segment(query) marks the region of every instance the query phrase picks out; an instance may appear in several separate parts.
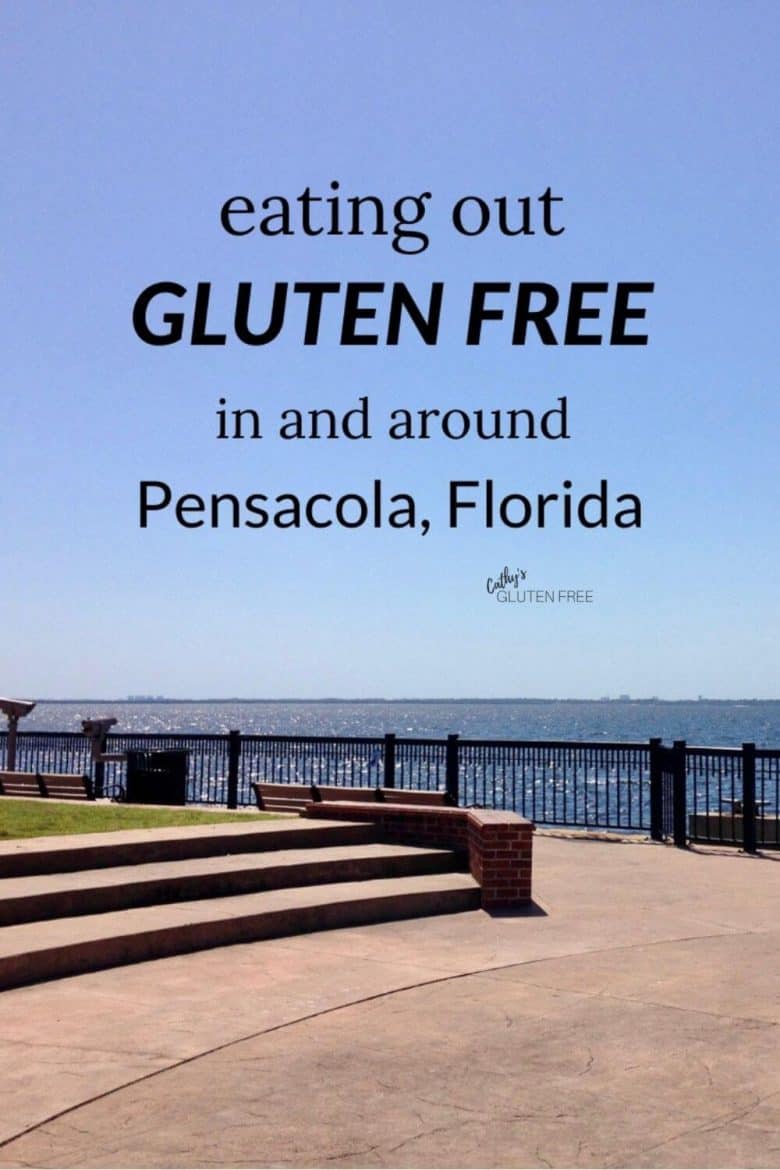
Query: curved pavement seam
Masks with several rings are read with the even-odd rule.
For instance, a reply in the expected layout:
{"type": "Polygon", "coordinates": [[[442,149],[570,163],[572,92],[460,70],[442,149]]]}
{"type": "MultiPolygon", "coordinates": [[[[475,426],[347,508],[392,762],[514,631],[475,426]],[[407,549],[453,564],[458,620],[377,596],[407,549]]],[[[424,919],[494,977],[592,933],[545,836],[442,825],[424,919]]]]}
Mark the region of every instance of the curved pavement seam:
{"type": "Polygon", "coordinates": [[[0,1141],[0,1149],[71,1113],[109,1097],[119,1092],[243,1043],[353,1007],[359,1006],[409,991],[480,975],[553,961],[665,945],[691,941],[704,941],[715,938],[752,935],[765,932],[734,930],[705,935],[692,935],[679,938],[654,940],[535,958],[519,962],[515,961],[427,979],[332,1006],[272,1025],[186,1057],[127,1081],[58,1111],[0,1141]]]}

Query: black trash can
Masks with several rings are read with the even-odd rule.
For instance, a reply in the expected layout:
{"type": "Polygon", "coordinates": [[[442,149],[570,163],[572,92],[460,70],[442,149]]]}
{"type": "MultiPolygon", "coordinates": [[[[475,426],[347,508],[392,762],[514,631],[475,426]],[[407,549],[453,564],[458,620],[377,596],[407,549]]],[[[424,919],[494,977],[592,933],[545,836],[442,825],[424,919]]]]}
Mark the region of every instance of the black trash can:
{"type": "Polygon", "coordinates": [[[132,803],[175,805],[185,805],[186,799],[188,753],[185,749],[165,751],[127,751],[127,762],[126,801],[132,803]]]}

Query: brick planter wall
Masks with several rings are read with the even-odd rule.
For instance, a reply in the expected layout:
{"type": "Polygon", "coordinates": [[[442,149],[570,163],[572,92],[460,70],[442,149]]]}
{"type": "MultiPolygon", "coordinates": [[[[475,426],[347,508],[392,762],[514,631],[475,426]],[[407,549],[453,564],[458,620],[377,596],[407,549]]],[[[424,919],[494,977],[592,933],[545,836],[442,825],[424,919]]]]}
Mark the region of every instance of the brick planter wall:
{"type": "Polygon", "coordinates": [[[531,901],[532,881],[532,842],[533,824],[515,813],[491,810],[394,805],[390,803],[326,801],[307,805],[304,816],[317,818],[373,822],[382,841],[452,849],[467,856],[470,873],[482,888],[482,905],[485,910],[508,909],[531,901]]]}

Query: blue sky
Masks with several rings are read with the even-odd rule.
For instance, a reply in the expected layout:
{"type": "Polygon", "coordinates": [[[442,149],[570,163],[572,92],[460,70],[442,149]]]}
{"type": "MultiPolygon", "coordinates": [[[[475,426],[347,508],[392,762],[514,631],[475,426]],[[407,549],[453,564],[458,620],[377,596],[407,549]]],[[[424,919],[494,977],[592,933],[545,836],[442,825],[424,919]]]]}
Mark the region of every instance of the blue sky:
{"type": "Polygon", "coordinates": [[[778,410],[776,394],[777,150],[777,7],[767,3],[408,3],[58,4],[27,1],[3,5],[4,421],[3,458],[2,691],[54,697],[127,694],[286,696],[778,696],[778,410]],[[131,309],[140,290],[160,280],[213,284],[214,323],[228,324],[237,282],[252,281],[260,312],[275,281],[403,281],[422,298],[434,280],[446,282],[440,341],[428,348],[410,333],[397,347],[341,348],[333,314],[318,346],[303,347],[299,312],[267,347],[147,347],[132,332],[131,309]],[[654,281],[646,319],[648,347],[511,347],[508,325],[488,325],[479,348],[463,345],[463,318],[474,281],[546,281],[565,291],[572,281],[654,281]],[[138,481],[165,480],[176,494],[366,492],[375,480],[414,497],[431,531],[183,529],[169,511],[138,528],[138,481]],[[395,199],[429,190],[425,253],[398,256],[389,237],[230,237],[220,228],[219,209],[229,196],[296,198],[305,188],[327,195],[335,179],[342,193],[395,199]],[[568,477],[579,494],[608,483],[643,500],[641,530],[448,528],[445,502],[451,479],[491,479],[505,492],[555,492],[568,477]],[[569,404],[569,441],[389,441],[382,432],[391,409],[550,408],[562,394],[569,404]],[[461,195],[534,197],[549,187],[564,198],[557,237],[458,236],[448,214],[461,195]],[[369,396],[374,439],[281,442],[273,422],[286,407],[348,409],[369,396]],[[590,588],[590,606],[500,604],[484,587],[506,565],[527,570],[526,588],[590,588]],[[218,398],[262,412],[267,432],[259,442],[215,439],[218,398]]]}

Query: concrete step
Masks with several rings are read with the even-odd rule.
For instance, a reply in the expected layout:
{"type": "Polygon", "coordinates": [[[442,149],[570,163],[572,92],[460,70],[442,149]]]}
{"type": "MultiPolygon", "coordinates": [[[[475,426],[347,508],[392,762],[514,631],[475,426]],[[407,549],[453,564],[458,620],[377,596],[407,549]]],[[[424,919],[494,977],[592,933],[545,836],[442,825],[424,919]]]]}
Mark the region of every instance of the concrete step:
{"type": "Polygon", "coordinates": [[[7,878],[0,884],[0,926],[64,917],[102,913],[135,907],[236,895],[272,889],[452,871],[460,867],[455,854],[446,850],[373,843],[279,850],[114,867],[57,874],[7,878]]]}
{"type": "Polygon", "coordinates": [[[481,891],[470,874],[442,873],[279,889],[244,895],[139,908],[9,926],[0,933],[0,989],[219,946],[349,926],[474,909],[481,905],[481,891]]]}
{"type": "Polygon", "coordinates": [[[324,821],[308,822],[300,818],[287,818],[277,821],[258,821],[254,823],[226,823],[192,827],[146,830],[123,830],[111,832],[0,841],[0,878],[71,872],[82,870],[283,849],[367,843],[375,840],[375,831],[370,824],[324,821]]]}

